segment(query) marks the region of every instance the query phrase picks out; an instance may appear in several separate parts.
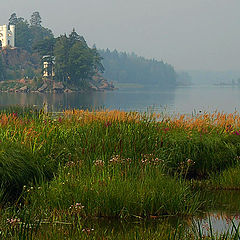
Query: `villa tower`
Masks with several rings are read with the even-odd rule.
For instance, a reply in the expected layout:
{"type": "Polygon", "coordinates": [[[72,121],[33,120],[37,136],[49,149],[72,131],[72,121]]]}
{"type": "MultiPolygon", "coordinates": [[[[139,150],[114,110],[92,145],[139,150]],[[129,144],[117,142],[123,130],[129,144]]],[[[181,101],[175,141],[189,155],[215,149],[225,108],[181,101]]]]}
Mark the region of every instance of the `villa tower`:
{"type": "Polygon", "coordinates": [[[10,25],[8,28],[8,25],[2,25],[4,26],[0,26],[0,39],[2,47],[3,48],[7,47],[8,46],[15,47],[15,25],[10,25]]]}

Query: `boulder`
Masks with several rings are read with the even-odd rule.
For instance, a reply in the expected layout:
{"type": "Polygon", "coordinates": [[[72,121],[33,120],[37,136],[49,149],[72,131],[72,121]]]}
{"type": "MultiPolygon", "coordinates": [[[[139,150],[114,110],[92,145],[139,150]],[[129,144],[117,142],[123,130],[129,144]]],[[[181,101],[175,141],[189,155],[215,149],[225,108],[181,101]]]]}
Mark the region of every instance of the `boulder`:
{"type": "Polygon", "coordinates": [[[64,91],[65,93],[69,93],[74,92],[70,89],[66,88],[64,91]]]}
{"type": "Polygon", "coordinates": [[[26,86],[24,86],[20,88],[19,91],[20,92],[29,92],[29,88],[26,86]]]}
{"type": "Polygon", "coordinates": [[[64,87],[62,83],[63,82],[54,82],[53,85],[53,89],[52,87],[53,92],[64,92],[64,87]]]}
{"type": "Polygon", "coordinates": [[[40,92],[44,92],[48,87],[47,83],[45,83],[36,91],[40,92]]]}
{"type": "Polygon", "coordinates": [[[90,88],[95,91],[98,91],[99,90],[98,87],[97,87],[91,83],[90,84],[90,88]]]}

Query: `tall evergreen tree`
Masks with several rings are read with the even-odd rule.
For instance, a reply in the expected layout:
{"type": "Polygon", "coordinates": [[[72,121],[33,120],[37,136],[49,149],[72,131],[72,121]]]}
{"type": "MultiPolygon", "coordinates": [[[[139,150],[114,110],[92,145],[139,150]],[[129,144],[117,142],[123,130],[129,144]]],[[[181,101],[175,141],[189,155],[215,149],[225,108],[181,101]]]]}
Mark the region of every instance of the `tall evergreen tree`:
{"type": "Polygon", "coordinates": [[[94,55],[90,48],[86,48],[86,47],[81,41],[77,41],[71,48],[69,52],[69,60],[68,58],[69,66],[69,72],[72,82],[75,82],[84,80],[92,77],[94,73],[94,55]]]}
{"type": "Polygon", "coordinates": [[[9,21],[9,25],[15,25],[16,27],[16,46],[19,47],[23,48],[26,50],[31,52],[34,45],[38,42],[47,38],[54,38],[52,31],[48,29],[41,26],[41,17],[39,13],[40,12],[34,12],[31,17],[30,22],[30,26],[28,22],[28,21],[21,17],[17,17],[16,13],[13,13],[10,17],[9,21]]]}
{"type": "Polygon", "coordinates": [[[19,22],[18,22],[16,26],[16,46],[19,47],[23,48],[29,51],[31,50],[32,42],[32,37],[31,30],[30,30],[28,22],[23,20],[19,22]]]}
{"type": "Polygon", "coordinates": [[[88,48],[87,44],[83,36],[81,36],[76,32],[74,28],[73,29],[69,36],[70,45],[72,46],[77,42],[79,41],[82,42],[83,45],[87,48],[88,48]]]}
{"type": "Polygon", "coordinates": [[[16,25],[18,21],[16,13],[14,13],[10,16],[9,21],[9,25],[16,25]]]}
{"type": "Polygon", "coordinates": [[[56,59],[55,69],[56,73],[56,77],[61,81],[65,82],[70,81],[69,68],[68,58],[69,56],[69,43],[68,39],[66,35],[64,35],[57,38],[56,43],[54,49],[54,55],[56,59]]]}
{"type": "Polygon", "coordinates": [[[50,38],[48,37],[44,39],[36,42],[33,46],[33,49],[37,52],[38,52],[41,57],[45,55],[55,56],[54,55],[54,49],[56,41],[56,39],[52,37],[53,38],[50,38]]]}
{"type": "Polygon", "coordinates": [[[57,39],[54,50],[54,54],[56,61],[55,67],[57,79],[67,82],[77,84],[91,78],[95,73],[96,70],[101,68],[103,70],[101,63],[101,56],[97,53],[96,49],[89,48],[84,38],[79,35],[73,30],[68,38],[65,34],[57,39]]]}
{"type": "Polygon", "coordinates": [[[39,26],[40,28],[42,20],[41,19],[40,13],[37,11],[35,12],[33,12],[32,16],[31,14],[30,22],[31,26],[39,26]]]}
{"type": "Polygon", "coordinates": [[[9,25],[16,25],[20,22],[24,21],[24,18],[20,17],[18,18],[16,14],[17,13],[13,13],[13,15],[12,13],[9,19],[9,25]]]}
{"type": "Polygon", "coordinates": [[[31,41],[32,47],[40,41],[47,39],[50,39],[54,38],[52,31],[48,29],[41,26],[30,26],[30,29],[29,27],[31,34],[31,41]]]}
{"type": "Polygon", "coordinates": [[[94,43],[92,50],[94,57],[94,62],[95,70],[100,72],[103,73],[105,69],[102,63],[103,58],[99,53],[97,49],[95,44],[94,43]]]}

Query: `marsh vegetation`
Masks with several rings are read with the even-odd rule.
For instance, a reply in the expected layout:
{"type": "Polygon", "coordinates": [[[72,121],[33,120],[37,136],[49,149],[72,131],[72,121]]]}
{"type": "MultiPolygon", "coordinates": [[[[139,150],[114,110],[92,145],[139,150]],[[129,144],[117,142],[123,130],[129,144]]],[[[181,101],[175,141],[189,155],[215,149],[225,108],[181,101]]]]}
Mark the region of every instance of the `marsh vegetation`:
{"type": "MultiPolygon", "coordinates": [[[[95,239],[136,239],[201,239],[203,233],[197,223],[195,228],[189,226],[189,220],[203,211],[207,211],[209,202],[202,198],[202,190],[238,190],[240,179],[239,157],[240,153],[240,117],[237,113],[231,114],[217,113],[205,113],[194,116],[179,115],[171,118],[166,115],[105,110],[97,111],[67,110],[59,115],[49,113],[29,107],[1,108],[0,123],[0,180],[1,184],[0,197],[1,208],[0,229],[1,239],[82,239],[86,238],[95,239]],[[181,218],[181,224],[162,220],[169,216],[181,218]],[[105,221],[116,222],[112,226],[108,223],[103,227],[105,221]],[[122,222],[131,223],[131,228],[126,227],[122,222]],[[148,221],[154,221],[153,225],[148,225],[148,221]]],[[[233,224],[233,231],[221,236],[213,235],[210,228],[209,239],[239,239],[239,228],[233,224]]]]}

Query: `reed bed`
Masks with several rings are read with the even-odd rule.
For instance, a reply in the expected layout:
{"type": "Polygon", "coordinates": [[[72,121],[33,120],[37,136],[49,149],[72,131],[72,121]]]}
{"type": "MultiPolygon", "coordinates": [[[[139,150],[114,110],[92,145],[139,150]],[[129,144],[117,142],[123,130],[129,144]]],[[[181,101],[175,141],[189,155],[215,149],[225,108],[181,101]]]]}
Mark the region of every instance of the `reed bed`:
{"type": "MultiPolygon", "coordinates": [[[[237,113],[231,114],[217,113],[205,113],[194,116],[179,115],[171,118],[164,115],[110,110],[98,111],[68,110],[59,115],[55,115],[29,107],[25,109],[15,107],[0,111],[0,205],[2,213],[5,217],[0,220],[0,231],[4,236],[13,237],[22,236],[23,232],[31,226],[37,226],[35,230],[28,231],[26,236],[39,236],[50,230],[43,231],[40,222],[47,222],[51,223],[49,239],[59,235],[60,240],[65,233],[67,237],[79,237],[80,231],[75,233],[64,227],[57,233],[58,228],[52,223],[59,222],[68,223],[72,226],[78,226],[85,218],[100,218],[135,219],[153,218],[165,215],[183,216],[192,215],[204,207],[199,194],[192,190],[193,186],[203,185],[212,188],[236,188],[239,184],[239,177],[240,135],[240,117],[237,113]],[[10,219],[19,219],[24,225],[17,222],[6,224],[6,215],[10,219]],[[30,225],[26,225],[26,215],[30,225]],[[19,227],[12,229],[13,224],[19,227]]],[[[132,239],[144,239],[145,234],[153,234],[148,239],[160,238],[160,232],[142,231],[133,230],[132,239]]],[[[96,234],[91,233],[92,239],[99,239],[96,234]]],[[[87,230],[82,236],[89,237],[87,230]]]]}

